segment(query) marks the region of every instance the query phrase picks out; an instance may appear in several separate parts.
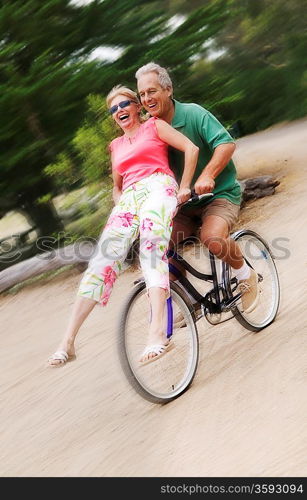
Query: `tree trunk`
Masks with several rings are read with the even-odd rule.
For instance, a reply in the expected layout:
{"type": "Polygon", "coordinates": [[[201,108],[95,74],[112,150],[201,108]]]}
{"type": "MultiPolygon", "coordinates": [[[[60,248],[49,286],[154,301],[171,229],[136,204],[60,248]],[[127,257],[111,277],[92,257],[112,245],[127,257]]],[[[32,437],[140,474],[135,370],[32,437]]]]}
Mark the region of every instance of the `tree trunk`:
{"type": "Polygon", "coordinates": [[[80,271],[85,269],[89,260],[95,251],[95,247],[90,243],[84,242],[78,246],[75,244],[64,247],[45,254],[35,256],[23,262],[20,262],[0,272],[0,293],[19,283],[52,270],[55,270],[65,266],[73,265],[77,265],[80,267],[80,271]]]}
{"type": "MultiPolygon", "coordinates": [[[[38,203],[37,200],[40,196],[46,194],[49,190],[47,186],[51,183],[49,179],[45,179],[38,183],[31,192],[29,198],[25,192],[23,199],[23,206],[21,207],[24,211],[30,225],[34,224],[38,230],[41,237],[45,236],[49,236],[64,229],[62,222],[58,215],[52,202],[38,203]]],[[[51,142],[48,138],[39,117],[38,113],[34,110],[31,101],[24,102],[24,108],[26,115],[26,120],[29,130],[36,141],[44,141],[43,154],[48,162],[54,161],[56,154],[52,147],[51,142]]],[[[50,190],[52,191],[52,186],[50,186],[50,190]]]]}
{"type": "Polygon", "coordinates": [[[31,227],[36,227],[40,235],[50,235],[55,232],[64,230],[64,228],[61,217],[59,217],[52,201],[50,201],[43,203],[38,203],[34,198],[44,194],[39,187],[32,187],[29,191],[21,193],[15,197],[8,198],[2,197],[0,200],[0,218],[10,211],[20,211],[26,218],[31,227]]]}
{"type": "Polygon", "coordinates": [[[251,178],[245,179],[241,181],[242,195],[242,207],[245,202],[254,199],[261,198],[265,196],[273,195],[275,192],[275,188],[281,183],[277,179],[269,175],[261,176],[255,178],[251,178]]]}
{"type": "Polygon", "coordinates": [[[22,204],[20,208],[24,215],[27,219],[30,226],[34,226],[38,231],[40,237],[45,236],[49,236],[53,234],[64,230],[64,226],[55,209],[54,205],[51,201],[43,203],[38,203],[34,201],[25,200],[22,204]]]}

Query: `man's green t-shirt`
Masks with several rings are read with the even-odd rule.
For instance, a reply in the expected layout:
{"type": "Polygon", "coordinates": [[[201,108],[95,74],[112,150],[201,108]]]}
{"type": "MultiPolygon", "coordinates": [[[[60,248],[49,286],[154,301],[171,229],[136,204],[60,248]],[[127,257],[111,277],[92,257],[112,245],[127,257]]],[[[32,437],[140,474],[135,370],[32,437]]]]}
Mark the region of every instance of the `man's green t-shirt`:
{"type": "MultiPolygon", "coordinates": [[[[175,113],[171,125],[190,139],[193,143],[199,147],[199,157],[192,183],[192,187],[199,176],[212,157],[214,150],[219,144],[232,143],[235,141],[222,125],[210,112],[198,105],[193,103],[183,103],[173,100],[175,107],[175,113]]],[[[190,203],[186,206],[200,206],[211,201],[216,198],[225,198],[235,204],[241,204],[241,188],[237,178],[236,167],[231,159],[224,169],[215,179],[214,197],[208,199],[190,203]]],[[[184,153],[172,148],[170,150],[170,165],[175,174],[177,181],[181,179],[184,163],[184,153]]]]}

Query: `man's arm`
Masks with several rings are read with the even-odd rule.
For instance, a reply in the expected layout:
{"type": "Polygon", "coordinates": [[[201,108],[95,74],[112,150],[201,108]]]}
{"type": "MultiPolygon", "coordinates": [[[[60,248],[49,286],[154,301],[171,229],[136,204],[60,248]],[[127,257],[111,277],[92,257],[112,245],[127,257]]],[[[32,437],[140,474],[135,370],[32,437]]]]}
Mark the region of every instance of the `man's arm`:
{"type": "Polygon", "coordinates": [[[195,192],[198,194],[203,194],[208,192],[212,192],[215,186],[215,179],[223,170],[230,160],[235,150],[236,146],[234,143],[226,143],[218,145],[215,149],[212,157],[197,180],[195,184],[195,192]]]}

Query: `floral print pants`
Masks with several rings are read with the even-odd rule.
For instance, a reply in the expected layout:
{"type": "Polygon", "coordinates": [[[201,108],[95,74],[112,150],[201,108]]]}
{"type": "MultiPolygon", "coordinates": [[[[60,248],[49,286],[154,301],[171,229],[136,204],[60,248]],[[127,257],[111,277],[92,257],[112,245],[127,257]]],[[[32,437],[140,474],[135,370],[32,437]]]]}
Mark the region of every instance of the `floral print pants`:
{"type": "Polygon", "coordinates": [[[166,290],[169,296],[169,277],[167,253],[172,227],[172,219],[176,211],[177,200],[176,195],[178,188],[175,179],[168,175],[161,173],[155,173],[146,178],[139,181],[130,186],[123,192],[117,205],[113,208],[99,241],[94,255],[85,272],[80,284],[78,295],[93,299],[102,305],[106,305],[110,296],[113,285],[121,269],[123,263],[134,240],[140,235],[140,262],[147,289],[154,287],[160,287],[166,290]]]}

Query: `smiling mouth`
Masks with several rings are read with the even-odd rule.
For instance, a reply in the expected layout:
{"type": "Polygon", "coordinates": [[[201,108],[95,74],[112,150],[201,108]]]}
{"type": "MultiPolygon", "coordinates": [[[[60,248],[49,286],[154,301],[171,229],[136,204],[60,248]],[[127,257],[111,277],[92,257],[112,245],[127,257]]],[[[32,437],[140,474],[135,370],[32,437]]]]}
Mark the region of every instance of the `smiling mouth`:
{"type": "Polygon", "coordinates": [[[157,104],[150,104],[152,105],[148,105],[149,110],[150,109],[154,108],[157,104]]]}
{"type": "Polygon", "coordinates": [[[122,121],[126,119],[129,118],[129,114],[125,114],[123,115],[122,115],[118,118],[122,121]]]}

